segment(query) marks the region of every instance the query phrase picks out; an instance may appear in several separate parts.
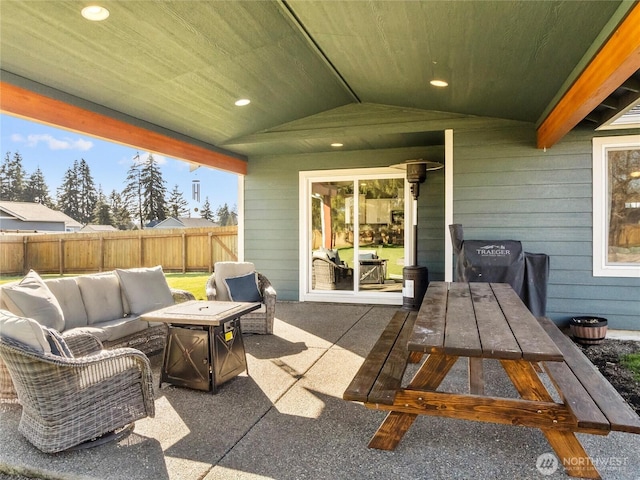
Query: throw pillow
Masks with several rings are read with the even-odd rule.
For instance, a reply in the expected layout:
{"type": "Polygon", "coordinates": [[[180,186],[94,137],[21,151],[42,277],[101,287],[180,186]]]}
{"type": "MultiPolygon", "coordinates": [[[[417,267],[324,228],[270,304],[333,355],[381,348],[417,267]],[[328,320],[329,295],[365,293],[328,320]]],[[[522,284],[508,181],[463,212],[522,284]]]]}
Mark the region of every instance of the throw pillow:
{"type": "Polygon", "coordinates": [[[11,286],[4,287],[3,292],[7,306],[13,312],[18,315],[34,319],[43,326],[54,328],[59,331],[64,330],[65,323],[62,310],[56,298],[41,278],[35,271],[31,270],[19,283],[11,286]]]}
{"type": "Polygon", "coordinates": [[[233,301],[250,302],[261,302],[262,298],[258,288],[257,275],[254,271],[250,273],[242,276],[234,277],[229,277],[224,280],[227,287],[229,296],[233,301]]]}
{"type": "Polygon", "coordinates": [[[161,266],[157,266],[152,268],[122,269],[116,269],[115,272],[118,277],[131,312],[138,315],[172,305],[175,303],[170,289],[168,285],[161,266]]]}
{"type": "Polygon", "coordinates": [[[73,355],[62,335],[54,329],[43,328],[46,340],[49,344],[52,354],[63,357],[73,358],[73,355]]]}
{"type": "Polygon", "coordinates": [[[124,313],[120,288],[120,284],[116,275],[109,272],[109,274],[84,275],[76,278],[77,283],[87,312],[88,322],[89,325],[110,320],[119,319],[123,317],[124,313]]]}
{"type": "Polygon", "coordinates": [[[17,316],[8,311],[0,310],[0,336],[7,337],[26,345],[39,352],[47,353],[51,353],[51,348],[39,323],[33,319],[17,316]]]}

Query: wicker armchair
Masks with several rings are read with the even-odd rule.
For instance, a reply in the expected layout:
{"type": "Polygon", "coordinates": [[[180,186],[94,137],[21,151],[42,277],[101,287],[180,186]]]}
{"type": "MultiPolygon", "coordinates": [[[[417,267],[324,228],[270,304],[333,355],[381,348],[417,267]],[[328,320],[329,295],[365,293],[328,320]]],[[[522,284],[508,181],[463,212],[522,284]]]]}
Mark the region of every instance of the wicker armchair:
{"type": "Polygon", "coordinates": [[[353,289],[353,269],[343,265],[339,265],[326,258],[317,257],[312,259],[312,288],[320,290],[342,290],[353,289]]]}
{"type": "Polygon", "coordinates": [[[67,338],[68,345],[74,345],[75,353],[86,352],[85,356],[69,358],[39,352],[8,337],[0,337],[0,356],[12,378],[23,410],[18,430],[35,446],[43,452],[50,453],[65,450],[119,429],[139,419],[155,415],[151,368],[147,357],[138,350],[130,348],[103,350],[99,340],[87,333],[74,338],[67,338]]]}
{"type": "MultiPolygon", "coordinates": [[[[277,295],[275,290],[268,279],[262,274],[256,271],[258,278],[258,289],[262,298],[263,306],[258,310],[244,315],[240,318],[241,324],[242,333],[272,334],[275,314],[276,299],[277,295]]],[[[224,279],[229,277],[246,274],[255,271],[254,265],[249,262],[217,262],[214,266],[214,272],[209,278],[206,283],[206,294],[208,300],[231,301],[224,283],[224,279]]]]}

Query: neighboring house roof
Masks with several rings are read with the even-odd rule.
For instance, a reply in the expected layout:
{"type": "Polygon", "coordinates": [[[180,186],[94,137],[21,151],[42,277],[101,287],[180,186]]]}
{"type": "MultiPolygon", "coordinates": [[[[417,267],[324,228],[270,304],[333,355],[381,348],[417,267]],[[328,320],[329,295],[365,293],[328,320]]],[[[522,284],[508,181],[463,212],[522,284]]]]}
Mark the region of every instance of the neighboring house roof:
{"type": "Polygon", "coordinates": [[[86,225],[79,231],[82,232],[98,232],[113,231],[117,231],[119,230],[115,227],[111,225],[94,225],[88,224],[90,225],[86,225]]]}
{"type": "Polygon", "coordinates": [[[176,218],[174,217],[170,217],[151,226],[154,228],[188,228],[209,227],[218,226],[218,224],[209,220],[202,218],[180,217],[176,218]]]}
{"type": "Polygon", "coordinates": [[[66,227],[77,228],[81,228],[82,224],[62,212],[52,209],[42,204],[30,202],[22,202],[0,201],[0,211],[7,215],[24,222],[59,222],[64,223],[66,227]]]}

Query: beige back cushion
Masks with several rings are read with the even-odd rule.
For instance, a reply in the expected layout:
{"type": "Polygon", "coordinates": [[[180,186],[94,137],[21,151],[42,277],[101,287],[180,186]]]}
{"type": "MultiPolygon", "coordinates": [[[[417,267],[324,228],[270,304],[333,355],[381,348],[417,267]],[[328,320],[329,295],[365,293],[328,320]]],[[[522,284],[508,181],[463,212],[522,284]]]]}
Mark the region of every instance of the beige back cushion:
{"type": "Polygon", "coordinates": [[[43,330],[39,323],[32,319],[17,316],[8,311],[0,310],[0,336],[5,336],[11,338],[27,345],[39,352],[51,353],[51,348],[46,338],[43,330]]]}
{"type": "Polygon", "coordinates": [[[109,274],[80,276],[76,278],[86,310],[89,325],[100,322],[121,318],[124,316],[122,297],[119,280],[115,273],[109,274]]]}
{"type": "Polygon", "coordinates": [[[116,268],[115,272],[119,279],[124,296],[125,301],[124,307],[126,313],[141,314],[154,310],[160,309],[174,304],[174,300],[169,286],[165,277],[161,266],[149,268],[137,268],[125,270],[116,268]]]}
{"type": "Polygon", "coordinates": [[[221,301],[231,301],[231,300],[228,294],[228,290],[224,280],[229,277],[235,277],[250,273],[256,270],[253,263],[249,262],[216,262],[214,265],[215,280],[216,296],[216,300],[221,301]]]}
{"type": "Polygon", "coordinates": [[[79,287],[75,277],[68,277],[67,278],[53,279],[46,280],[45,282],[58,301],[64,315],[65,323],[65,331],[77,327],[87,326],[88,322],[88,318],[79,287]]]}
{"type": "Polygon", "coordinates": [[[7,309],[17,315],[30,318],[37,321],[41,325],[61,331],[65,329],[65,322],[62,310],[56,298],[45,283],[35,271],[31,270],[20,282],[4,288],[3,294],[7,309]]]}

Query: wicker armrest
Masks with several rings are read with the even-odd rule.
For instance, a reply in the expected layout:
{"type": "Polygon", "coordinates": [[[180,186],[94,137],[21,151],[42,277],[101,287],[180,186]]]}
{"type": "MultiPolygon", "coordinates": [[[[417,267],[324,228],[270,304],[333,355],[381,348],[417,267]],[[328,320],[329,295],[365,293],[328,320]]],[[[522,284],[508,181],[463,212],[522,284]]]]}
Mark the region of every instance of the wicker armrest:
{"type": "Polygon", "coordinates": [[[205,286],[205,290],[207,298],[207,300],[216,300],[215,276],[215,273],[212,273],[208,279],[205,286]]]}
{"type": "Polygon", "coordinates": [[[190,292],[186,290],[176,289],[170,288],[171,292],[175,302],[180,303],[185,302],[191,300],[195,300],[195,296],[190,292]]]}
{"type": "Polygon", "coordinates": [[[80,357],[101,351],[103,348],[101,341],[95,336],[86,332],[70,331],[68,332],[63,332],[62,335],[67,345],[75,357],[80,357]]]}

